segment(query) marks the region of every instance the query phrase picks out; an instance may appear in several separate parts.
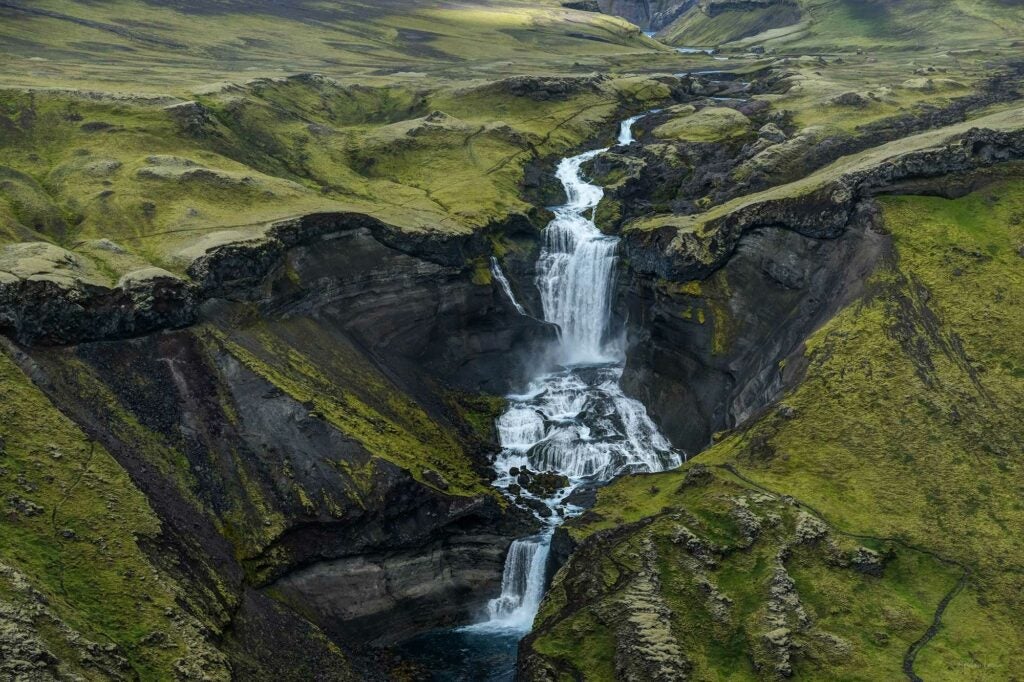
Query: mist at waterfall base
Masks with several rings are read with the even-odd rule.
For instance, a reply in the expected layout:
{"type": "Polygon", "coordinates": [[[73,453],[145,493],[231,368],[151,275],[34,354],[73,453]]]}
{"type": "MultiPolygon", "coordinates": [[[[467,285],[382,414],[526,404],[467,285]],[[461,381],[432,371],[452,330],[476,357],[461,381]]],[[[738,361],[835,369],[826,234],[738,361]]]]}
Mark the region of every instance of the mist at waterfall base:
{"type": "MultiPolygon", "coordinates": [[[[556,172],[568,199],[565,205],[553,209],[555,216],[544,232],[544,242],[537,264],[537,284],[546,321],[557,324],[562,332],[551,365],[539,371],[522,394],[508,396],[508,408],[496,422],[502,449],[493,462],[497,477],[493,485],[517,501],[551,513],[538,514],[540,533],[513,541],[505,561],[501,595],[491,601],[478,624],[429,634],[404,644],[403,651],[431,671],[434,680],[500,682],[515,679],[517,644],[529,632],[543,596],[549,547],[555,529],[580,510],[565,500],[580,485],[606,482],[623,473],[660,471],[681,465],[683,458],[660,433],[641,403],[624,395],[619,383],[624,363],[624,329],[611,329],[618,238],[602,234],[593,222],[593,212],[603,196],[603,189],[582,179],[581,166],[607,149],[599,149],[561,160],[556,172]],[[568,477],[569,485],[550,497],[538,497],[521,485],[518,474],[524,469],[534,472],[554,472],[568,477]]],[[[492,271],[504,294],[521,314],[525,314],[497,260],[492,260],[492,271]]],[[[625,146],[633,141],[632,126],[642,115],[622,122],[618,143],[625,146]]]]}

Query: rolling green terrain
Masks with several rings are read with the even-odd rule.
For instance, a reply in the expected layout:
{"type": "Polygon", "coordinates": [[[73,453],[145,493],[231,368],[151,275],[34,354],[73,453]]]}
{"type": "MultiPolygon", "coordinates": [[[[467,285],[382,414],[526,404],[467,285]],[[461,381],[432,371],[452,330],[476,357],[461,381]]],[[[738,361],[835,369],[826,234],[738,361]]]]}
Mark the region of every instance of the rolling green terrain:
{"type": "Polygon", "coordinates": [[[988,51],[1017,47],[1023,10],[1017,3],[1000,0],[956,0],[940,3],[924,0],[891,1],[887,0],[742,0],[718,3],[708,0],[696,3],[671,24],[660,31],[658,37],[671,44],[743,50],[754,45],[784,52],[840,52],[856,50],[905,52],[940,47],[945,50],[978,49],[982,43],[988,51]]]}
{"type": "Polygon", "coordinates": [[[912,196],[882,199],[885,226],[892,234],[893,254],[869,281],[869,293],[815,333],[796,362],[807,363],[801,384],[747,427],[723,439],[677,472],[623,480],[600,492],[598,504],[569,530],[582,547],[558,577],[543,607],[533,648],[593,679],[615,679],[614,661],[591,656],[583,640],[623,641],[629,628],[617,615],[623,611],[641,623],[659,613],[671,614],[649,635],[677,648],[697,679],[772,679],[785,667],[802,679],[894,679],[901,675],[908,657],[922,679],[1011,679],[1017,667],[1022,636],[1013,616],[1020,609],[1022,547],[1014,530],[1021,522],[1019,455],[1024,445],[1019,416],[1024,358],[1016,339],[1021,332],[1021,246],[1024,242],[1024,183],[1017,166],[983,189],[957,200],[912,196]],[[630,595],[644,586],[647,602],[637,605],[630,595]],[[940,627],[925,638],[934,619],[940,627]]]}
{"type": "MultiPolygon", "coordinates": [[[[565,529],[565,557],[519,660],[523,680],[1015,679],[1022,664],[1024,373],[1024,168],[1021,163],[1024,8],[1008,0],[810,0],[694,4],[651,39],[623,18],[545,0],[331,2],[210,0],[0,1],[0,325],[0,484],[0,676],[32,680],[421,679],[424,672],[387,651],[396,640],[465,620],[500,584],[504,546],[533,529],[489,485],[495,418],[517,373],[493,359],[542,341],[551,328],[509,312],[487,265],[496,255],[521,293],[529,287],[553,159],[610,141],[626,115],[663,109],[602,183],[634,194],[608,196],[597,215],[634,250],[622,263],[623,292],[654,290],[657,303],[682,301],[676,320],[693,326],[676,344],[685,356],[721,358],[736,348],[738,287],[728,268],[750,232],[778,228],[828,244],[869,210],[885,249],[871,269],[777,361],[762,401],[676,472],[623,478],[599,492],[595,506],[565,529]],[[717,55],[678,53],[672,46],[717,48],[717,55]],[[158,320],[148,326],[129,317],[135,309],[158,320]]],[[[657,414],[683,411],[669,400],[657,414]]]]}

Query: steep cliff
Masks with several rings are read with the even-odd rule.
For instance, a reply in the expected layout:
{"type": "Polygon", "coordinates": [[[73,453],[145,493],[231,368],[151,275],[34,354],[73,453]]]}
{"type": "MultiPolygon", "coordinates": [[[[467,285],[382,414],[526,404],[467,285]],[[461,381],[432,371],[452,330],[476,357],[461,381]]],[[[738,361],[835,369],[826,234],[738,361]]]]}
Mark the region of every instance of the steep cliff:
{"type": "Polygon", "coordinates": [[[668,25],[684,12],[697,5],[697,0],[598,0],[597,4],[600,11],[622,17],[648,31],[657,31],[668,25]]]}
{"type": "MultiPolygon", "coordinates": [[[[741,428],[718,434],[712,446],[678,472],[622,480],[599,492],[597,504],[557,538],[556,564],[562,562],[532,634],[521,647],[520,674],[526,680],[595,679],[701,679],[724,675],[767,680],[813,676],[930,679],[1009,675],[1016,666],[1020,632],[1011,625],[1018,598],[1021,548],[1008,529],[1019,512],[1013,499],[1024,437],[1015,416],[1020,388],[1019,314],[1022,205],[1019,143],[978,125],[919,157],[916,150],[875,154],[873,172],[854,161],[854,177],[875,179],[852,193],[858,206],[833,234],[803,234],[795,212],[776,213],[740,237],[707,274],[650,280],[634,276],[626,297],[645,303],[630,314],[643,333],[631,354],[635,390],[649,397],[669,433],[701,446],[717,427],[695,433],[710,413],[690,396],[732,391],[731,420],[741,428]],[[706,359],[718,357],[743,371],[709,370],[706,359]],[[994,139],[1001,152],[987,155],[994,139]]],[[[812,192],[789,194],[786,201],[809,210],[807,225],[828,223],[812,192]]],[[[757,198],[735,205],[740,214],[754,215],[757,198]]]]}
{"type": "MultiPolygon", "coordinates": [[[[312,666],[331,679],[331,664],[350,669],[334,641],[353,652],[363,645],[389,643],[422,630],[468,619],[499,586],[506,544],[530,527],[530,520],[514,513],[487,486],[486,454],[494,449],[491,422],[524,360],[553,335],[544,324],[518,314],[473,255],[486,238],[430,239],[379,233],[380,226],[352,216],[320,215],[278,226],[266,241],[219,249],[196,265],[190,325],[182,330],[98,338],[108,328],[103,307],[86,308],[85,339],[59,339],[73,344],[7,350],[47,397],[26,386],[33,400],[58,407],[81,427],[88,456],[98,448],[152,516],[149,530],[117,512],[113,527],[85,519],[62,543],[125,543],[124,532],[148,532],[140,561],[177,595],[183,617],[195,620],[220,670],[266,677],[275,669],[312,666]],[[293,634],[317,631],[330,664],[297,661],[305,646],[263,657],[280,627],[293,634]],[[201,291],[218,297],[203,303],[201,291]]],[[[151,632],[114,629],[112,654],[146,661],[146,646],[170,648],[166,640],[140,641],[151,632]]],[[[14,521],[57,510],[27,494],[14,521]]],[[[54,648],[44,661],[74,667],[54,648]]],[[[26,472],[25,490],[36,492],[35,474],[26,472]]],[[[10,449],[19,447],[13,431],[4,436],[10,449]]],[[[180,318],[173,314],[161,321],[179,327],[180,318]]],[[[7,428],[19,428],[20,418],[13,414],[7,428]]],[[[76,605],[83,595],[73,591],[66,596],[76,605]]]]}

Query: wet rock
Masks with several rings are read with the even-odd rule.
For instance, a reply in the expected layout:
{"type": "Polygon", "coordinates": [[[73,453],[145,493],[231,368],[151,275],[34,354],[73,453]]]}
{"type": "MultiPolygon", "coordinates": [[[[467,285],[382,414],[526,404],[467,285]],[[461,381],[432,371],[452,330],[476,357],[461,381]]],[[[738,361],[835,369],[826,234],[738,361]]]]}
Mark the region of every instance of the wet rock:
{"type": "Polygon", "coordinates": [[[543,498],[549,498],[553,497],[555,493],[569,485],[569,480],[566,476],[552,472],[545,472],[533,475],[525,486],[533,495],[543,498]]]}
{"type": "Polygon", "coordinates": [[[541,500],[533,498],[524,497],[520,499],[523,504],[537,514],[542,518],[550,518],[553,513],[550,507],[541,500]]]}

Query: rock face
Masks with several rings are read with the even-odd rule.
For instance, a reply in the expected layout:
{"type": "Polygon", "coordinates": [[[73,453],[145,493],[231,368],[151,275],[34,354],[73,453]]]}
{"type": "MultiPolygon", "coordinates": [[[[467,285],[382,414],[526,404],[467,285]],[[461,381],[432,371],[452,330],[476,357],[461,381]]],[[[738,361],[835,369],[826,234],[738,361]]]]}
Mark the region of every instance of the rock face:
{"type": "Polygon", "coordinates": [[[753,201],[721,218],[722,231],[713,231],[698,239],[683,233],[673,248],[655,254],[660,238],[653,233],[625,233],[626,260],[630,268],[623,294],[631,326],[631,346],[623,385],[646,403],[675,444],[693,451],[705,448],[714,433],[740,424],[777,396],[787,383],[799,376],[800,366],[785,364],[808,334],[860,291],[860,283],[887,249],[885,236],[878,232],[868,197],[875,193],[904,189],[954,195],[972,182],[968,174],[958,183],[954,175],[1009,159],[1024,158],[1021,134],[973,129],[945,145],[889,158],[883,163],[855,170],[805,195],[753,201]]]}
{"type": "MultiPolygon", "coordinates": [[[[88,280],[88,272],[59,281],[39,280],[11,264],[2,283],[7,333],[33,345],[16,357],[56,405],[115,456],[163,522],[163,534],[152,552],[180,584],[190,586],[189,604],[223,632],[223,647],[236,673],[257,678],[317,664],[334,680],[328,645],[309,633],[324,632],[348,653],[468,620],[500,589],[505,550],[512,539],[533,531],[533,517],[505,508],[488,487],[487,457],[497,446],[491,425],[504,393],[518,382],[528,359],[555,336],[550,325],[516,312],[480,257],[488,235],[404,234],[365,217],[328,214],[277,223],[260,239],[213,248],[193,260],[189,282],[158,269],[131,273],[110,290],[88,280]],[[271,638],[281,631],[312,639],[281,654],[271,638]],[[31,309],[22,298],[37,287],[53,310],[31,309]],[[182,294],[170,298],[161,286],[182,294]]],[[[66,255],[43,247],[49,263],[66,255]]],[[[370,680],[381,672],[372,666],[364,671],[370,680]]]]}
{"type": "Polygon", "coordinates": [[[668,25],[684,12],[697,4],[696,0],[597,0],[602,12],[622,17],[646,30],[656,31],[668,25]]]}
{"type": "Polygon", "coordinates": [[[783,228],[762,228],[744,235],[729,261],[710,280],[690,289],[675,287],[650,278],[633,276],[623,291],[630,324],[630,348],[623,386],[647,405],[673,443],[695,453],[709,444],[714,433],[740,423],[771,401],[799,370],[797,365],[780,372],[779,363],[793,353],[807,334],[860,292],[860,283],[887,249],[887,238],[873,230],[868,215],[836,240],[813,239],[783,228]]]}

